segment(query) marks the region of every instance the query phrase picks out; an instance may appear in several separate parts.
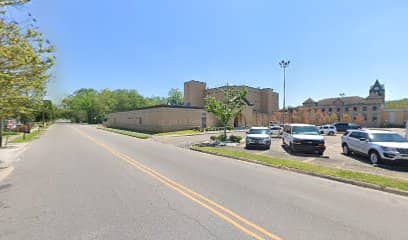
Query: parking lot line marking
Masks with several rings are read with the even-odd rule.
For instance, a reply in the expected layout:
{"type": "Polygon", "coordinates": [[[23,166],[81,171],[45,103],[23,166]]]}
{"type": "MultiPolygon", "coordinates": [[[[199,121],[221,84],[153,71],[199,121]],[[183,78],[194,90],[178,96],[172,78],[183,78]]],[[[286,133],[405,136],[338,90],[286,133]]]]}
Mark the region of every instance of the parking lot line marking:
{"type": "Polygon", "coordinates": [[[315,158],[309,158],[305,160],[302,162],[309,163],[313,161],[317,159],[315,158]]]}
{"type": "Polygon", "coordinates": [[[273,240],[281,240],[283,239],[269,232],[261,227],[242,217],[236,213],[229,209],[228,209],[196,192],[172,180],[152,169],[142,164],[136,160],[126,155],[111,148],[105,144],[88,135],[82,131],[73,127],[71,127],[81,135],[86,138],[103,148],[109,152],[113,155],[127,162],[136,168],[152,177],[161,182],[170,188],[176,191],[190,200],[205,208],[222,219],[229,223],[249,236],[253,237],[252,238],[260,240],[265,239],[258,234],[244,226],[241,224],[243,223],[253,228],[263,234],[269,237],[273,240]],[[240,223],[236,221],[236,220],[242,221],[240,223]],[[231,216],[225,215],[227,214],[231,216]],[[235,219],[231,218],[234,217],[235,219]]]}

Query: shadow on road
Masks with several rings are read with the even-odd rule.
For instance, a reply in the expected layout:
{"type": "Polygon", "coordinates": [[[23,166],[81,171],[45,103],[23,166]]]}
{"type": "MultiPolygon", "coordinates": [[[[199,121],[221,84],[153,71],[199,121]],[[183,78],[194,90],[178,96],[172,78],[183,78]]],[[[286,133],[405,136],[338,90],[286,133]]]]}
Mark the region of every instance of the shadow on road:
{"type": "MultiPolygon", "coordinates": [[[[378,164],[377,167],[384,169],[401,172],[408,172],[408,162],[398,162],[386,161],[382,164],[378,164]]],[[[352,158],[352,159],[368,165],[371,165],[371,163],[367,157],[359,155],[354,154],[346,157],[352,158]]],[[[347,155],[342,154],[345,156],[347,155]]]]}

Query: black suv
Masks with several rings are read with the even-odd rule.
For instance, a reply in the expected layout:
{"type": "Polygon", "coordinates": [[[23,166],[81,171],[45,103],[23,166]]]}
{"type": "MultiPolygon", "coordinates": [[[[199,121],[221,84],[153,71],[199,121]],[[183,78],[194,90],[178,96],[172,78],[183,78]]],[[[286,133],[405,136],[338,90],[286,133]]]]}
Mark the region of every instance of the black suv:
{"type": "Polygon", "coordinates": [[[361,129],[361,126],[357,124],[351,123],[334,123],[333,125],[335,126],[338,132],[346,132],[347,130],[354,129],[361,129]]]}

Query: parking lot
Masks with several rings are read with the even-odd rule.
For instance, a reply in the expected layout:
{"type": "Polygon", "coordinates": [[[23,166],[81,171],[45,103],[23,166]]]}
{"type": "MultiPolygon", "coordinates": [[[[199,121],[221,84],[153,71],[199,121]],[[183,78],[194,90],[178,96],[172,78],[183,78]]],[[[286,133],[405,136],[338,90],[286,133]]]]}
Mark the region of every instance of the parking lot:
{"type": "MultiPolygon", "coordinates": [[[[326,150],[323,156],[319,156],[315,154],[292,154],[286,151],[282,146],[282,139],[278,137],[272,138],[271,148],[269,150],[255,149],[247,150],[245,147],[244,141],[240,144],[234,147],[230,146],[229,148],[233,148],[242,151],[247,151],[256,154],[263,154],[278,158],[291,159],[334,168],[345,169],[378,174],[401,178],[408,179],[408,163],[403,165],[385,164],[387,165],[372,166],[368,159],[364,157],[352,155],[353,156],[346,156],[342,154],[341,141],[342,132],[333,136],[325,136],[326,150]]],[[[154,140],[183,147],[191,146],[192,144],[204,142],[209,140],[210,136],[209,134],[203,134],[205,135],[192,136],[157,138],[154,140]]],[[[388,129],[404,136],[404,129],[388,129]]],[[[232,134],[245,137],[245,131],[234,131],[232,134]]]]}
{"type": "MultiPolygon", "coordinates": [[[[341,140],[342,133],[332,136],[325,136],[326,150],[323,156],[319,156],[316,154],[292,154],[285,150],[282,145],[282,138],[272,138],[271,150],[249,150],[245,149],[245,144],[241,144],[237,147],[241,150],[250,152],[256,154],[264,154],[279,158],[290,159],[336,168],[360,171],[371,173],[379,174],[401,178],[408,179],[408,163],[401,165],[387,164],[374,167],[366,157],[353,155],[351,156],[347,156],[342,153],[341,140]]],[[[404,129],[388,129],[404,136],[404,129]]]]}

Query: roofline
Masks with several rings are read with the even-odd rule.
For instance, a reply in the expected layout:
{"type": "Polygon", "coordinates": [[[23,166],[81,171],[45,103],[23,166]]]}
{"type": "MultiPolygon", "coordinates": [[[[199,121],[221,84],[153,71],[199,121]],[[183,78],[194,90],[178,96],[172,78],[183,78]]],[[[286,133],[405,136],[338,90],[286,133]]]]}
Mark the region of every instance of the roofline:
{"type": "Polygon", "coordinates": [[[145,107],[137,108],[125,111],[113,112],[108,114],[118,113],[122,113],[134,111],[141,110],[149,109],[162,108],[167,108],[184,109],[200,109],[204,110],[204,108],[202,107],[187,106],[181,105],[170,105],[163,104],[159,105],[149,106],[145,107]]]}
{"type": "Polygon", "coordinates": [[[276,92],[275,92],[273,88],[258,88],[245,85],[223,85],[225,86],[221,86],[212,88],[208,88],[207,91],[210,90],[208,91],[220,89],[228,87],[235,88],[233,87],[240,88],[245,88],[264,91],[271,91],[275,93],[278,93],[276,92]]]}

